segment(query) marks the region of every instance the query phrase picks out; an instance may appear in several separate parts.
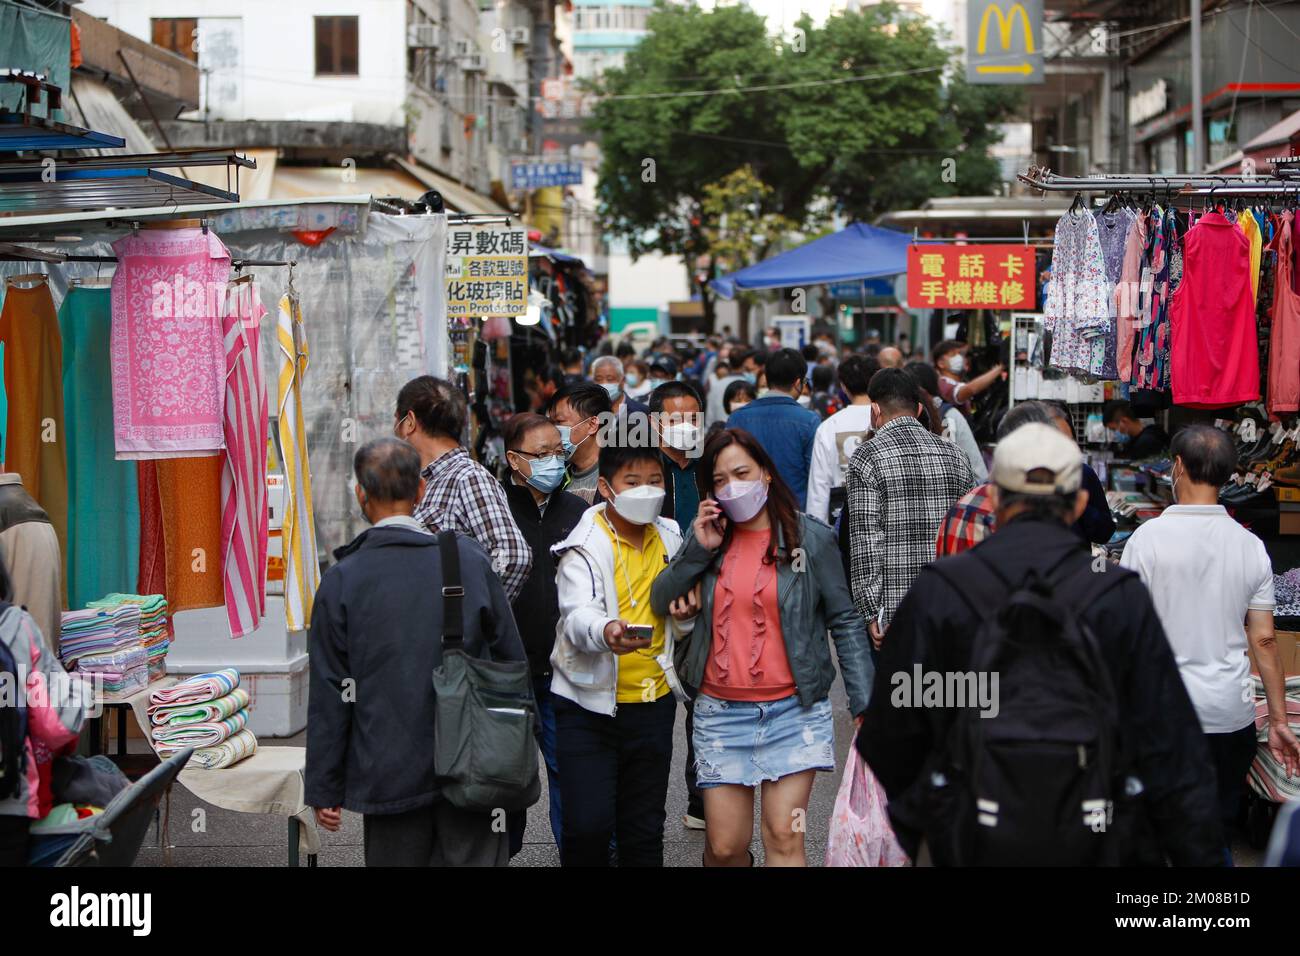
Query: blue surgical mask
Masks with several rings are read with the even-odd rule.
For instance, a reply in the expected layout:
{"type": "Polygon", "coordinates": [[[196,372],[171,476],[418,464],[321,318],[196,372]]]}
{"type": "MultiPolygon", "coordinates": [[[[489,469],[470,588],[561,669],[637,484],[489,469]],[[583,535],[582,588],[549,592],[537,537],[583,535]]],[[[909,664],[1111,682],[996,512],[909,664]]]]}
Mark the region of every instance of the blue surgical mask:
{"type": "MultiPolygon", "coordinates": [[[[560,433],[561,441],[564,452],[566,458],[570,458],[577,446],[571,440],[571,436],[572,428],[577,426],[556,425],[560,433]]],[[[591,436],[589,435],[577,444],[584,442],[591,436]]]]}
{"type": "Polygon", "coordinates": [[[545,457],[537,458],[530,461],[531,474],[525,479],[527,483],[544,493],[549,494],[555,491],[560,485],[565,477],[566,467],[565,459],[558,454],[545,457]]]}
{"type": "Polygon", "coordinates": [[[622,386],[617,383],[604,383],[602,386],[610,397],[611,402],[617,401],[622,394],[622,386]]]}
{"type": "Polygon", "coordinates": [[[1122,445],[1129,441],[1129,436],[1125,433],[1112,429],[1108,429],[1108,436],[1111,443],[1122,445]]]}
{"type": "Polygon", "coordinates": [[[745,372],[741,374],[747,382],[751,384],[757,384],[757,373],[745,372]]]}
{"type": "Polygon", "coordinates": [[[626,385],[633,388],[637,387],[640,383],[640,377],[638,373],[630,372],[625,376],[626,385]]]}

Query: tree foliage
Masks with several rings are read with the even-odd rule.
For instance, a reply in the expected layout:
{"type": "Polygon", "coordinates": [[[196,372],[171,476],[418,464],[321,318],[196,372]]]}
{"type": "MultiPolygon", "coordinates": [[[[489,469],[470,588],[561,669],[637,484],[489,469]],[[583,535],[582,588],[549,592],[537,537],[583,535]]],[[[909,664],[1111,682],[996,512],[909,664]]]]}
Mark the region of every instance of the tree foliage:
{"type": "MultiPolygon", "coordinates": [[[[999,139],[996,124],[1008,118],[1018,103],[1018,91],[1005,87],[970,86],[954,72],[956,65],[927,21],[906,15],[887,4],[835,16],[818,28],[805,16],[791,37],[771,38],[761,17],[745,6],[724,6],[710,10],[662,3],[648,19],[648,36],[627,54],[625,67],[607,72],[596,87],[599,98],[591,126],[603,149],[598,194],[605,230],[626,241],[633,256],[652,250],[685,258],[718,257],[717,213],[705,211],[706,196],[745,166],[762,189],[749,189],[745,199],[757,220],[774,215],[790,229],[808,224],[809,211],[827,202],[849,218],[863,220],[940,195],[989,193],[998,182],[998,167],[987,151],[999,139]],[[944,160],[950,160],[956,181],[944,177],[944,160]]],[[[734,248],[721,255],[734,261],[734,248]]]]}

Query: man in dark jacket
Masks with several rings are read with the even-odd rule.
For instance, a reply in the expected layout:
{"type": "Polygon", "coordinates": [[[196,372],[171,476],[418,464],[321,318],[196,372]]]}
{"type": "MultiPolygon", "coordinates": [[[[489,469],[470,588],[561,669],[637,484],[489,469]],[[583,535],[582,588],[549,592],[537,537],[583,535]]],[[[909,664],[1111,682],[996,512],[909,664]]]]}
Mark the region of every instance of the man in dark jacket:
{"type": "MultiPolygon", "coordinates": [[[[942,746],[957,715],[957,708],[894,706],[898,675],[967,673],[979,615],[949,580],[971,574],[970,562],[981,562],[1007,585],[1003,598],[1029,580],[1033,573],[1104,574],[1114,582],[1080,610],[1080,619],[1093,631],[1117,696],[1120,758],[1141,784],[1145,837],[1121,848],[1127,864],[1151,863],[1163,856],[1178,865],[1221,865],[1223,844],[1214,774],[1199,723],[1148,592],[1137,575],[1107,564],[1095,569],[1085,544],[1069,527],[1086,508],[1087,496],[1080,489],[1081,462],[1077,446],[1050,425],[1031,423],[999,442],[992,467],[998,501],[996,533],[973,549],[922,569],[897,611],[878,660],[873,695],[855,744],[889,795],[889,813],[902,847],[916,860],[925,816],[920,782],[927,760],[942,746]]],[[[1003,681],[1001,700],[1027,690],[1007,687],[1003,681]]],[[[1000,596],[989,595],[994,608],[1000,596]]]]}
{"type": "MultiPolygon", "coordinates": [[[[564,452],[558,428],[545,417],[531,413],[513,414],[502,431],[510,473],[503,483],[511,513],[533,553],[532,568],[512,606],[531,669],[540,728],[540,747],[547,770],[550,824],[558,849],[561,843],[561,803],[556,748],[556,722],[550,690],[551,674],[550,656],[554,646],[559,616],[555,561],[549,549],[567,538],[589,505],[576,495],[558,490],[566,476],[564,452]]],[[[521,850],[526,814],[523,810],[510,818],[511,856],[521,850]]]]}
{"type": "MultiPolygon", "coordinates": [[[[393,437],[366,443],[355,456],[356,494],[364,515],[373,526],[334,553],[339,562],[326,572],[317,591],[310,636],[310,685],[305,798],[323,829],[338,830],[342,807],[363,814],[365,857],[367,866],[505,865],[508,860],[506,835],[490,815],[461,811],[440,798],[433,765],[435,705],[431,674],[441,662],[444,579],[438,539],[412,517],[420,489],[420,456],[412,446],[393,437]]],[[[525,657],[506,594],[484,551],[473,539],[457,535],[464,609],[464,643],[468,654],[517,661],[525,657]]]]}

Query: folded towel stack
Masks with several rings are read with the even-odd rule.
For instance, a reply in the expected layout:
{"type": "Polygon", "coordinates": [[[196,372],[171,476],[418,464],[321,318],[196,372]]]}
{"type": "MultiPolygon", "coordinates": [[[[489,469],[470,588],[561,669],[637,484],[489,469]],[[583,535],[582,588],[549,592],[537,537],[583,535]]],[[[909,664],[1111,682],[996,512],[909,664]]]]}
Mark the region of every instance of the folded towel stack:
{"type": "Polygon", "coordinates": [[[79,658],[76,667],[76,673],[102,678],[103,697],[110,700],[126,698],[148,687],[149,679],[147,654],[137,641],[113,650],[79,658]]]}
{"type": "Polygon", "coordinates": [[[148,710],[153,747],[164,758],[188,747],[199,748],[191,759],[200,766],[211,770],[227,767],[256,752],[256,738],[247,730],[249,693],[239,686],[240,674],[235,668],[199,675],[152,693],[148,710]]]}
{"type": "Polygon", "coordinates": [[[111,608],[90,608],[62,613],[61,619],[60,656],[65,665],[73,665],[83,657],[113,652],[140,641],[140,607],[133,605],[118,605],[111,608]]]}
{"type": "Polygon", "coordinates": [[[89,602],[88,607],[114,608],[125,604],[139,607],[139,639],[147,654],[150,681],[157,680],[166,675],[165,659],[170,644],[171,628],[166,597],[160,594],[146,595],[111,593],[96,601],[89,602]]]}

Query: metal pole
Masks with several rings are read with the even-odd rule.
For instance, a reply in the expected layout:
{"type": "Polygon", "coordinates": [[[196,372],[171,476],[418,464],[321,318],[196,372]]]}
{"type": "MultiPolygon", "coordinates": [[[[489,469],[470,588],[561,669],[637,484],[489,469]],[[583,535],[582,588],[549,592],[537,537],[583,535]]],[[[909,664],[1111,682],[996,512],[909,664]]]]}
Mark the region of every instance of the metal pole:
{"type": "Polygon", "coordinates": [[[1191,171],[1198,173],[1204,170],[1204,145],[1203,136],[1201,32],[1202,0],[1190,0],[1191,82],[1192,110],[1192,144],[1191,171]]]}

